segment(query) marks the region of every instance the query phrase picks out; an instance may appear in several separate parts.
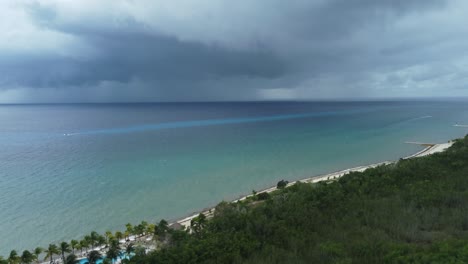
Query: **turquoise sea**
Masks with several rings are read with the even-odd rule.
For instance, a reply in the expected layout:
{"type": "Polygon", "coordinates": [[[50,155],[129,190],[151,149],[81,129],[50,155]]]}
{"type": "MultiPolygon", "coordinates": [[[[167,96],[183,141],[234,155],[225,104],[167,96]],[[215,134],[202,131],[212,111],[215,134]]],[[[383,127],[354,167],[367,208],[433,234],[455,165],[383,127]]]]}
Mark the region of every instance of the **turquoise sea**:
{"type": "Polygon", "coordinates": [[[403,143],[407,141],[442,142],[466,135],[468,128],[454,127],[455,123],[468,124],[468,101],[459,100],[443,101],[426,101],[336,102],[212,103],[114,104],[26,105],[0,105],[0,255],[7,255],[11,249],[21,250],[80,238],[91,231],[122,230],[127,222],[136,223],[142,220],[154,222],[164,218],[169,220],[179,218],[224,200],[229,200],[275,184],[280,179],[292,180],[385,160],[393,160],[417,152],[421,147],[403,143]]]}

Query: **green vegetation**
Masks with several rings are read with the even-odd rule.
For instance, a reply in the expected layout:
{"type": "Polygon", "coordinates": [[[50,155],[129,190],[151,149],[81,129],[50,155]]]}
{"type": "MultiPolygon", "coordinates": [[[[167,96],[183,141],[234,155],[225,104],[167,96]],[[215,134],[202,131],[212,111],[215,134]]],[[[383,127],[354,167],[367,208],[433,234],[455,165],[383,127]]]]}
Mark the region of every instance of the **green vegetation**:
{"type": "Polygon", "coordinates": [[[62,257],[62,261],[65,262],[65,253],[69,253],[71,252],[70,245],[66,242],[62,242],[60,245],[60,249],[62,257]]]}
{"type": "Polygon", "coordinates": [[[266,200],[270,198],[270,194],[267,192],[263,192],[261,193],[260,193],[255,196],[257,198],[255,199],[261,201],[266,200]]]}
{"type": "Polygon", "coordinates": [[[102,259],[102,256],[100,252],[95,250],[91,251],[90,252],[87,256],[87,258],[90,264],[95,264],[101,257],[102,259]]]}
{"type": "Polygon", "coordinates": [[[169,230],[161,250],[155,251],[145,256],[135,256],[130,262],[139,264],[150,263],[468,263],[468,137],[456,142],[454,146],[445,152],[427,157],[400,161],[395,164],[370,169],[362,173],[352,173],[338,180],[313,184],[298,184],[273,192],[264,200],[255,195],[243,202],[218,204],[213,219],[193,220],[193,232],[169,230]]]}
{"type": "Polygon", "coordinates": [[[35,259],[34,255],[30,252],[28,250],[24,250],[20,258],[21,263],[28,264],[32,263],[35,259]]]}
{"type": "MultiPolygon", "coordinates": [[[[19,264],[40,263],[44,260],[52,264],[54,260],[61,259],[61,263],[71,264],[78,262],[78,257],[91,257],[90,264],[91,260],[95,261],[102,257],[101,252],[108,256],[107,262],[113,259],[121,258],[122,249],[119,240],[125,238],[121,231],[114,234],[108,230],[103,236],[93,230],[89,235],[85,235],[82,240],[71,240],[70,243],[62,241],[59,245],[51,244],[45,249],[38,247],[31,251],[25,250],[20,256],[16,250],[11,251],[7,259],[0,256],[0,264],[19,264]],[[95,247],[101,248],[101,251],[95,251],[95,247]],[[43,254],[43,258],[39,257],[43,254]]],[[[136,238],[148,235],[152,236],[155,232],[155,226],[144,221],[134,227],[131,225],[132,232],[126,236],[134,235],[136,238]]],[[[141,246],[139,245],[135,248],[133,243],[125,244],[127,256],[139,250],[141,251],[141,246]]],[[[154,245],[157,241],[139,241],[147,246],[154,245]]],[[[166,221],[162,220],[161,222],[165,229],[168,229],[166,221]]],[[[145,252],[145,247],[142,251],[145,252]]],[[[127,230],[129,225],[128,223],[127,230]]]]}
{"type": "Polygon", "coordinates": [[[71,254],[67,256],[64,263],[67,264],[76,264],[78,261],[76,255],[72,254],[71,254]]]}
{"type": "Polygon", "coordinates": [[[55,255],[59,255],[60,253],[60,251],[58,247],[54,244],[49,244],[48,248],[45,251],[44,249],[44,253],[46,253],[46,255],[44,259],[45,260],[49,258],[51,263],[53,260],[53,256],[55,255]]]}
{"type": "Polygon", "coordinates": [[[277,185],[277,189],[281,189],[286,187],[289,182],[284,180],[282,180],[278,182],[277,185]]]}
{"type": "Polygon", "coordinates": [[[110,263],[123,253],[128,256],[134,255],[131,260],[123,259],[124,263],[291,263],[468,263],[468,136],[459,140],[448,151],[426,157],[400,161],[396,163],[367,170],[362,173],[354,172],[342,178],[314,184],[298,183],[286,188],[287,180],[278,182],[276,191],[270,193],[253,191],[253,195],[242,201],[234,203],[221,202],[216,208],[212,217],[201,214],[192,220],[190,230],[169,227],[168,221],[162,220],[155,225],[142,222],[136,225],[127,224],[124,232],[107,232],[103,235],[93,232],[79,240],[50,245],[44,249],[39,247],[31,251],[26,250],[20,255],[13,249],[7,258],[0,257],[0,264],[33,263],[43,259],[51,262],[60,257],[64,263],[77,263],[77,255],[87,256],[90,263],[95,263],[102,255],[94,248],[104,246],[107,257],[104,263],[110,263]],[[128,238],[135,235],[135,242],[122,244],[118,241],[128,238]],[[147,254],[145,250],[146,246],[158,249],[147,254]],[[147,241],[150,236],[153,240],[147,241]]]}

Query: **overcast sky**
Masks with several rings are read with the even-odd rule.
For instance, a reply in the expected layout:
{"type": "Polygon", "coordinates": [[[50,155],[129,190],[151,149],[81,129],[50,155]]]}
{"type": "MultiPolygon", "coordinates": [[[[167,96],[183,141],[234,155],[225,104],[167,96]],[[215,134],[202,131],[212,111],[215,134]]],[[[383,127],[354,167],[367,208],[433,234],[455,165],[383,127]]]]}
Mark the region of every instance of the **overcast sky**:
{"type": "Polygon", "coordinates": [[[242,0],[41,0],[0,0],[0,103],[45,102],[112,102],[254,100],[309,100],[355,98],[468,96],[468,0],[242,0]]]}

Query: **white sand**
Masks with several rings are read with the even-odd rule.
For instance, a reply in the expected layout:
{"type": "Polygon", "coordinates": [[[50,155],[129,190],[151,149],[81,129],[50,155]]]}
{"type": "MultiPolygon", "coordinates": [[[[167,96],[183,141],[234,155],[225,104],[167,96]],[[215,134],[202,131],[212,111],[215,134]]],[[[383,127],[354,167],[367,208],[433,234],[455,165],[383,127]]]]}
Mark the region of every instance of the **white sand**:
{"type": "MultiPolygon", "coordinates": [[[[362,172],[370,168],[374,168],[381,165],[386,165],[396,162],[394,161],[385,161],[383,162],[361,166],[348,169],[319,176],[315,176],[308,178],[296,181],[291,182],[286,186],[290,186],[298,182],[309,183],[313,183],[330,180],[337,179],[351,172],[362,172]]],[[[410,156],[403,158],[406,159],[425,156],[444,151],[448,148],[453,145],[453,142],[447,142],[449,143],[435,144],[420,144],[427,145],[431,145],[424,149],[410,156]]],[[[175,222],[180,224],[186,228],[190,227],[191,220],[198,216],[201,212],[208,218],[212,217],[214,213],[215,208],[211,208],[195,214],[177,221],[175,222]]],[[[266,192],[268,193],[277,190],[276,186],[274,186],[257,192],[257,194],[266,192]]],[[[247,195],[231,202],[235,202],[244,200],[253,195],[247,195]]]]}
{"type": "MultiPolygon", "coordinates": [[[[366,170],[370,168],[374,168],[381,165],[385,165],[390,164],[396,161],[385,161],[383,162],[361,166],[348,169],[323,175],[310,177],[308,178],[296,181],[291,182],[286,186],[290,186],[298,182],[309,183],[313,183],[330,180],[337,179],[351,172],[361,172],[366,170]]],[[[408,159],[412,158],[425,156],[444,151],[448,148],[453,145],[453,141],[448,143],[438,144],[431,144],[421,143],[421,145],[430,145],[422,150],[410,156],[403,158],[408,159]]],[[[201,213],[197,213],[190,216],[172,223],[171,224],[178,223],[189,229],[191,220],[198,216],[201,213]]],[[[201,212],[208,218],[210,218],[214,215],[215,208],[211,208],[201,212]]],[[[277,190],[276,186],[261,190],[257,194],[266,192],[268,193],[277,190]]],[[[247,195],[231,202],[235,202],[244,200],[253,195],[247,195]]],[[[86,254],[81,255],[77,251],[78,259],[86,258],[86,254]]],[[[128,240],[133,241],[137,240],[135,236],[130,236],[128,240]]],[[[147,242],[152,239],[148,236],[143,236],[147,242]]],[[[62,262],[60,258],[54,258],[58,264],[62,262]]],[[[123,245],[126,241],[123,239],[119,241],[123,245]]],[[[104,248],[96,248],[93,250],[101,250],[104,248]]],[[[116,264],[121,262],[119,258],[116,263],[116,264]]],[[[49,262],[45,260],[44,264],[49,262]]],[[[100,252],[104,254],[106,252],[100,252]]]]}

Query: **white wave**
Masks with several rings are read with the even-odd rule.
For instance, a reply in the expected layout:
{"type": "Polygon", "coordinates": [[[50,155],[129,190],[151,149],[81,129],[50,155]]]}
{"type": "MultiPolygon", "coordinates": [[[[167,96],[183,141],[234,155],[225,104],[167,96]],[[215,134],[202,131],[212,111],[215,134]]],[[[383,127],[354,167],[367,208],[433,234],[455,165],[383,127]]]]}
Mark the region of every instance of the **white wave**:
{"type": "Polygon", "coordinates": [[[402,122],[409,122],[418,120],[423,119],[432,118],[432,116],[428,115],[424,116],[422,116],[414,118],[409,119],[405,121],[402,122]]]}

